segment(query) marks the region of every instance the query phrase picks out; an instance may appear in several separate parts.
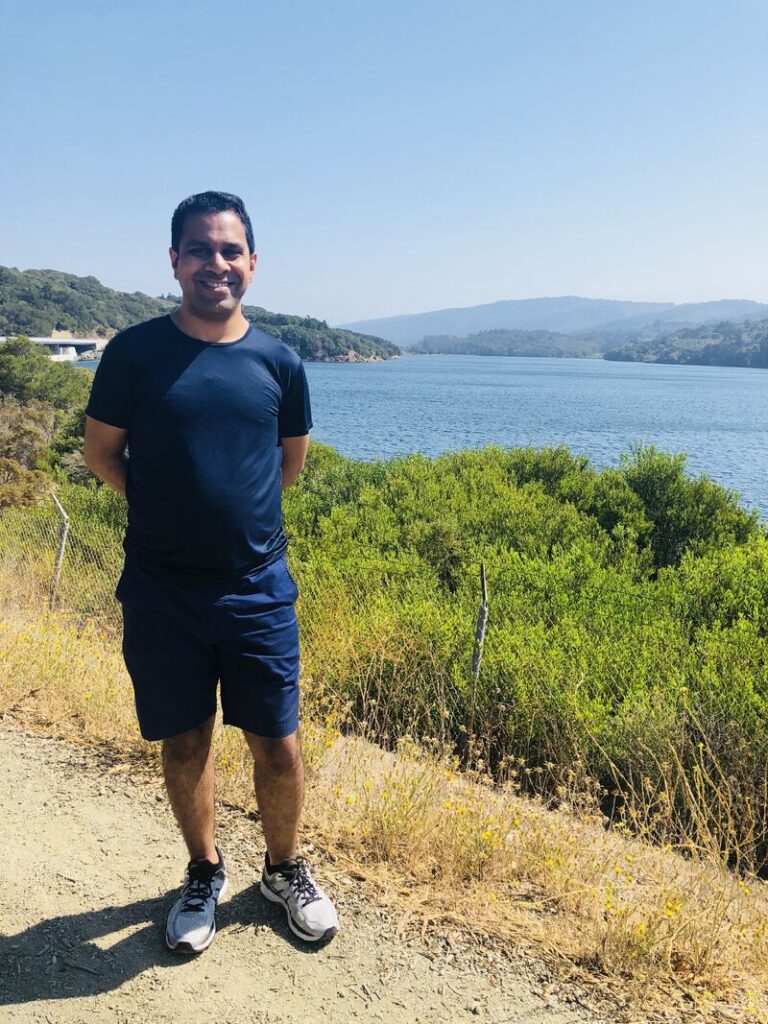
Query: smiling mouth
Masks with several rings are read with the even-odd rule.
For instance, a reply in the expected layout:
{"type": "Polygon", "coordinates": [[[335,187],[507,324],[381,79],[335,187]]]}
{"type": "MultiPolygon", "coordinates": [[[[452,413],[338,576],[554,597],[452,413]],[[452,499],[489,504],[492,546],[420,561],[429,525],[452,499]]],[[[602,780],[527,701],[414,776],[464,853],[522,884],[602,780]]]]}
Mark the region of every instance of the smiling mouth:
{"type": "Polygon", "coordinates": [[[207,290],[214,292],[221,292],[230,290],[231,286],[231,282],[227,281],[210,281],[202,280],[198,282],[207,290]]]}

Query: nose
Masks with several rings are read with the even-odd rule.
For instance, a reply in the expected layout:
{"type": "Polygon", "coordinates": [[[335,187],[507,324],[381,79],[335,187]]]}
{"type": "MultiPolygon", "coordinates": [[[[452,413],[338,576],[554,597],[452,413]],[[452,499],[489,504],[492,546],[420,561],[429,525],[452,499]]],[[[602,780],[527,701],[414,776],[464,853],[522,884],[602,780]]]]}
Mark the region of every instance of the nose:
{"type": "Polygon", "coordinates": [[[228,265],[222,254],[220,252],[214,251],[209,259],[208,264],[211,269],[217,272],[224,272],[228,269],[228,265]]]}

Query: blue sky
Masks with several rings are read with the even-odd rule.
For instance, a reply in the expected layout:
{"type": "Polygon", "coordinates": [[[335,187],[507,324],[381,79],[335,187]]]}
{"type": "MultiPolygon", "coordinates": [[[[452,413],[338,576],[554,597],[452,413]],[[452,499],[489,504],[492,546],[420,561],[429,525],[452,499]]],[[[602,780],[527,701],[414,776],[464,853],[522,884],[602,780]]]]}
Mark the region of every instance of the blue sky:
{"type": "Polygon", "coordinates": [[[218,187],[242,194],[252,215],[261,262],[247,301],[279,311],[313,315],[335,322],[505,299],[561,294],[681,301],[734,297],[768,300],[768,5],[759,0],[624,3],[593,0],[345,2],[222,4],[136,0],[121,7],[75,0],[65,5],[47,1],[8,7],[3,18],[4,51],[0,75],[3,151],[0,175],[0,264],[93,274],[109,286],[157,294],[175,289],[167,258],[170,216],[178,200],[195,191],[218,187]]]}

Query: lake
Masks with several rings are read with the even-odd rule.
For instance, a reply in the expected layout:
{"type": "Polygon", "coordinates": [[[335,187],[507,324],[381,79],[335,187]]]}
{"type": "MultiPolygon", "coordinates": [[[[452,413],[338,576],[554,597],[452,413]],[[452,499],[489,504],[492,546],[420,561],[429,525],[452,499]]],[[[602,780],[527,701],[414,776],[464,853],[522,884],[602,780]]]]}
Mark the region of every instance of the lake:
{"type": "Polygon", "coordinates": [[[314,417],[313,437],[353,458],[371,460],[416,452],[433,455],[446,451],[495,444],[506,447],[568,445],[573,451],[587,455],[596,467],[616,466],[621,455],[637,443],[652,444],[669,452],[687,452],[689,473],[704,474],[741,494],[743,504],[768,519],[768,454],[768,371],[725,367],[674,366],[581,359],[428,355],[404,357],[380,363],[306,363],[314,417]]]}

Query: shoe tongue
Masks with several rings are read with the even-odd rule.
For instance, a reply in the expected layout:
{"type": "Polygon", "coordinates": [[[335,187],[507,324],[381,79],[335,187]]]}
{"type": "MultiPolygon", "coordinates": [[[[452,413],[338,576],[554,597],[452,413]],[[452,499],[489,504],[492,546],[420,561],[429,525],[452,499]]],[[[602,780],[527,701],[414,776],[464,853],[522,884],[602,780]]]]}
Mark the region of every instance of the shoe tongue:
{"type": "Polygon", "coordinates": [[[219,867],[219,864],[213,864],[206,859],[191,860],[188,866],[188,872],[190,877],[209,879],[213,877],[219,867]]]}
{"type": "Polygon", "coordinates": [[[287,876],[293,875],[296,871],[298,867],[298,860],[295,858],[290,858],[274,865],[270,863],[270,873],[280,873],[287,876]]]}

